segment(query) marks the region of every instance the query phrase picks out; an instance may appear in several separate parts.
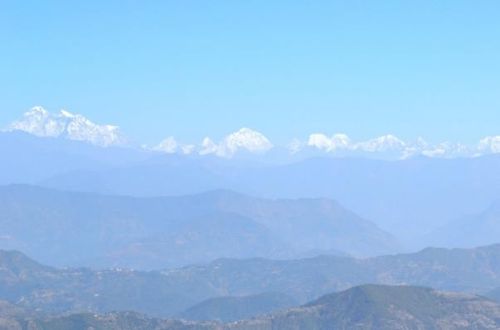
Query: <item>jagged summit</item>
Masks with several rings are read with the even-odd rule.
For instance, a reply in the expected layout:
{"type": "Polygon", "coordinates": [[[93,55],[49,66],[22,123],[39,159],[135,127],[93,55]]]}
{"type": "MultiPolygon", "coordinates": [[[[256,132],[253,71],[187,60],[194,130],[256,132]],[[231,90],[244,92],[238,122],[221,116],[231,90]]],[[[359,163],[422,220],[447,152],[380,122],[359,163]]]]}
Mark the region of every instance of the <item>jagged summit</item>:
{"type": "Polygon", "coordinates": [[[40,106],[35,106],[25,113],[22,118],[10,124],[6,131],[23,131],[41,137],[60,137],[80,141],[88,142],[92,144],[105,147],[123,145],[127,144],[127,140],[120,131],[119,127],[111,125],[102,125],[96,124],[80,114],[74,114],[64,109],[55,114],[49,112],[40,106]]]}

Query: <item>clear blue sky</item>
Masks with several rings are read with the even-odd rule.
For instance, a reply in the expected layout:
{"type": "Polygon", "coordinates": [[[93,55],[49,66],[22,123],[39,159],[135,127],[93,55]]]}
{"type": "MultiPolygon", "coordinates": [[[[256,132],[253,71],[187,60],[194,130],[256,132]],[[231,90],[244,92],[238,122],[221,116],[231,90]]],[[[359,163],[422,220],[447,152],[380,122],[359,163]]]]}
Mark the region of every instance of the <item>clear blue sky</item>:
{"type": "Polygon", "coordinates": [[[244,125],[261,131],[274,141],[285,142],[294,137],[304,137],[313,132],[343,132],[360,139],[391,132],[403,138],[426,137],[430,140],[476,141],[481,136],[500,133],[500,1],[352,1],[250,1],[189,1],[0,1],[0,126],[5,125],[33,105],[41,105],[52,111],[64,107],[71,111],[81,113],[98,122],[119,124],[131,137],[150,143],[169,135],[193,142],[208,134],[216,139],[244,125]]]}

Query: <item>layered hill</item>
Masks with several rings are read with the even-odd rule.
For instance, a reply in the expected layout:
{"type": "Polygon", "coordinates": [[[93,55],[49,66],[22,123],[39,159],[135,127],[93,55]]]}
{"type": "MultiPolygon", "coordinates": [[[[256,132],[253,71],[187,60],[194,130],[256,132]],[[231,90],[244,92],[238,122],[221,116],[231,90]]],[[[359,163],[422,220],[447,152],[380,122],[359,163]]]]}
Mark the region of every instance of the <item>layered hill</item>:
{"type": "Polygon", "coordinates": [[[54,313],[81,312],[98,313],[116,311],[135,311],[161,317],[172,317],[209,299],[232,296],[237,297],[258,295],[268,292],[283,293],[300,303],[305,303],[328,293],[336,292],[367,283],[426,286],[449,291],[458,291],[483,294],[500,287],[500,245],[464,250],[428,249],[418,253],[363,259],[328,256],[296,260],[273,260],[259,259],[237,260],[223,259],[205,265],[158,271],[145,272],[122,269],[114,269],[97,271],[83,268],[59,269],[40,265],[16,251],[0,252],[0,298],[25,308],[54,313]]]}
{"type": "Polygon", "coordinates": [[[139,198],[59,191],[31,186],[16,185],[0,187],[0,248],[22,250],[45,263],[61,266],[127,267],[143,269],[164,268],[211,261],[218,258],[248,258],[255,257],[278,258],[289,258],[310,254],[314,250],[316,254],[334,251],[360,256],[366,256],[393,252],[399,248],[395,238],[330,199],[269,200],[251,197],[227,191],[216,191],[197,195],[178,197],[139,198]]]}
{"type": "Polygon", "coordinates": [[[335,200],[400,238],[409,245],[421,248],[432,242],[423,239],[429,232],[465,215],[478,213],[500,197],[500,155],[493,155],[471,158],[439,159],[419,157],[396,161],[387,161],[362,158],[335,158],[323,156],[318,158],[292,159],[285,162],[239,158],[229,159],[212,156],[164,154],[142,148],[114,146],[104,148],[80,141],[68,140],[62,137],[49,137],[41,138],[21,132],[0,132],[0,154],[5,155],[0,165],[0,184],[24,183],[37,184],[59,189],[141,197],[148,197],[185,194],[190,195],[212,190],[227,189],[265,198],[327,198],[335,200]]]}
{"type": "Polygon", "coordinates": [[[405,286],[394,287],[388,286],[367,285],[353,288],[339,293],[324,296],[315,301],[298,308],[286,311],[255,320],[244,322],[236,329],[372,329],[376,330],[395,329],[497,329],[500,325],[500,305],[481,297],[454,293],[441,292],[426,288],[405,286]]]}
{"type": "Polygon", "coordinates": [[[471,247],[498,243],[500,236],[500,203],[498,200],[482,212],[477,213],[461,217],[452,221],[440,228],[436,230],[431,234],[429,239],[434,245],[446,247],[471,247]]]}
{"type": "Polygon", "coordinates": [[[384,161],[359,158],[313,158],[286,164],[257,164],[188,157],[165,157],[111,170],[91,170],[63,173],[42,182],[43,185],[59,189],[145,196],[181,194],[190,194],[212,189],[229,189],[258,196],[277,198],[325,197],[334,199],[363,216],[374,221],[377,225],[401,238],[410,245],[422,247],[428,243],[422,241],[422,236],[452,220],[484,209],[494,200],[500,198],[500,156],[494,155],[468,159],[433,159],[421,157],[398,161],[384,161]]]}
{"type": "Polygon", "coordinates": [[[437,291],[426,288],[406,286],[388,286],[366,285],[357,287],[338,293],[326,295],[305,305],[246,320],[231,323],[207,322],[195,322],[155,319],[136,313],[124,312],[101,314],[80,314],[44,317],[39,315],[24,318],[16,311],[11,308],[2,312],[3,329],[55,330],[60,329],[138,329],[177,330],[294,330],[366,329],[377,330],[424,329],[498,329],[500,325],[500,305],[485,298],[463,294],[437,291]]]}

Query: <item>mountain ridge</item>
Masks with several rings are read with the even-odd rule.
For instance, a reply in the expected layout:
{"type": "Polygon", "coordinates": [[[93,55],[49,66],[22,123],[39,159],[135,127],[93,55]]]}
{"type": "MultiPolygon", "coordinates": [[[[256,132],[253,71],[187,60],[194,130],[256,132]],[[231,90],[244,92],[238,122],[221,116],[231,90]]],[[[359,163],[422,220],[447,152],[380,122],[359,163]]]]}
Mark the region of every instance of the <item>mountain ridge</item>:
{"type": "Polygon", "coordinates": [[[115,266],[149,269],[206,262],[222,257],[249,258],[258,256],[276,258],[284,258],[332,251],[356,255],[381,254],[397,250],[397,241],[390,235],[333,201],[309,199],[291,200],[278,199],[268,200],[222,190],[195,195],[172,197],[139,198],[128,196],[112,196],[101,194],[73,192],[23,185],[0,186],[0,212],[4,220],[0,225],[4,238],[0,240],[0,248],[22,249],[45,263],[60,265],[82,265],[106,267],[115,266]]]}
{"type": "Polygon", "coordinates": [[[51,313],[74,312],[86,312],[95,313],[132,310],[158,317],[172,317],[205,300],[218,297],[256,295],[267,292],[280,292],[290,296],[301,304],[313,301],[326,294],[341,291],[364,284],[397,285],[432,287],[439,290],[460,292],[486,295],[500,285],[500,268],[494,264],[500,257],[500,244],[472,249],[428,249],[413,254],[395,255],[364,259],[356,259],[347,257],[325,256],[294,260],[270,260],[259,258],[242,260],[222,259],[206,264],[148,272],[119,268],[96,270],[85,268],[54,268],[22,261],[27,267],[9,271],[10,261],[17,258],[1,256],[20,253],[0,251],[0,298],[24,308],[41,310],[51,313]]]}
{"type": "Polygon", "coordinates": [[[362,285],[337,293],[326,295],[305,305],[286,309],[250,319],[227,323],[212,321],[201,322],[152,318],[139,313],[129,312],[111,312],[103,314],[87,313],[53,316],[31,315],[10,305],[0,313],[0,318],[6,330],[17,329],[45,330],[68,329],[141,329],[174,330],[296,330],[304,329],[317,330],[341,329],[380,330],[421,329],[437,330],[466,329],[497,329],[500,325],[500,305],[487,299],[477,296],[438,291],[428,288],[405,286],[362,285]]]}

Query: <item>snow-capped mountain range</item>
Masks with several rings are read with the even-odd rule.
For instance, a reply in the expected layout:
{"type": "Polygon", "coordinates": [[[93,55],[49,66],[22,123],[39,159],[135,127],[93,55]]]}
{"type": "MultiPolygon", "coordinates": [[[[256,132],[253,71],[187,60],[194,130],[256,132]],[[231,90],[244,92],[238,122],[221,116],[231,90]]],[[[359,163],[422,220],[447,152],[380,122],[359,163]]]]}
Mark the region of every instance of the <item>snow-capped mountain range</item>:
{"type": "MultiPolygon", "coordinates": [[[[179,142],[172,136],[168,137],[154,147],[142,147],[153,152],[208,155],[214,155],[219,157],[230,158],[242,151],[254,154],[264,154],[274,149],[286,149],[290,156],[302,153],[316,155],[320,153],[337,156],[368,156],[378,158],[403,159],[419,155],[430,157],[450,158],[459,157],[474,157],[494,153],[500,153],[500,136],[489,136],[482,139],[475,145],[467,145],[459,143],[443,142],[438,144],[431,144],[420,138],[412,142],[404,141],[395,136],[390,134],[363,141],[354,141],[345,134],[335,134],[331,136],[321,133],[312,133],[306,140],[294,139],[287,146],[277,147],[263,134],[249,128],[241,128],[217,142],[206,136],[199,144],[188,144],[179,142]]],[[[37,105],[29,110],[18,120],[10,124],[4,131],[21,131],[41,137],[55,137],[86,142],[102,147],[121,146],[130,146],[129,141],[116,125],[99,125],[79,114],[74,114],[64,110],[54,114],[37,105]]]]}
{"type": "Polygon", "coordinates": [[[49,112],[40,106],[36,106],[25,113],[21,119],[12,123],[7,127],[6,131],[23,131],[41,137],[62,137],[72,140],[88,142],[95,145],[104,147],[126,145],[128,142],[117,126],[107,125],[99,125],[94,123],[83,116],[78,114],[73,114],[63,109],[59,113],[53,114],[49,112]]]}

